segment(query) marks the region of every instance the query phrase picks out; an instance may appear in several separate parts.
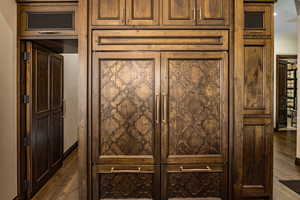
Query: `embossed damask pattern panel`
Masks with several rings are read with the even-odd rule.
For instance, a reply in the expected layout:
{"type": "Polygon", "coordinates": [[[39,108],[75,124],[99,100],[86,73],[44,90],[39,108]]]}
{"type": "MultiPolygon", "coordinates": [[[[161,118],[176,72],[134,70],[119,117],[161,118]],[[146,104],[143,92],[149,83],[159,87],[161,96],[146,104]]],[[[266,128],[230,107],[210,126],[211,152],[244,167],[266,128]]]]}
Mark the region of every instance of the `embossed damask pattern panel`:
{"type": "Polygon", "coordinates": [[[99,185],[100,199],[153,199],[153,187],[154,179],[153,174],[135,174],[124,173],[120,174],[101,174],[99,179],[99,185]]]}
{"type": "Polygon", "coordinates": [[[170,60],[169,63],[169,144],[169,155],[192,155],[219,154],[221,151],[221,135],[220,98],[220,64],[218,60],[170,60]]]}
{"type": "Polygon", "coordinates": [[[169,199],[178,198],[190,198],[211,197],[223,197],[222,187],[223,185],[223,173],[169,173],[168,176],[167,191],[169,199]]]}
{"type": "Polygon", "coordinates": [[[153,155],[154,125],[154,85],[154,67],[155,65],[153,60],[137,60],[102,60],[101,63],[101,133],[101,155],[153,155]]]}

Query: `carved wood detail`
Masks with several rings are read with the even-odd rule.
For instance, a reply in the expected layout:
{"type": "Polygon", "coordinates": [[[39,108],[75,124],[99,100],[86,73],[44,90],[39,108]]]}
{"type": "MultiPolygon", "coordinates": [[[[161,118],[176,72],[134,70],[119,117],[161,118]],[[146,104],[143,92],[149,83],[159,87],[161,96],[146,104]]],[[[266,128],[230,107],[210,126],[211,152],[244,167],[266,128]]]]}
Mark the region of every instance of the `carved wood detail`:
{"type": "Polygon", "coordinates": [[[153,191],[154,178],[153,174],[143,174],[125,173],[120,174],[103,174],[99,175],[99,180],[100,186],[99,184],[100,199],[152,199],[154,190],[153,191]]]}
{"type": "Polygon", "coordinates": [[[221,151],[221,142],[220,109],[220,65],[218,60],[169,60],[169,131],[172,137],[169,137],[169,155],[191,155],[214,154],[219,154],[221,151]]]}
{"type": "Polygon", "coordinates": [[[153,155],[153,146],[154,122],[153,118],[154,114],[154,63],[150,60],[104,60],[100,62],[101,72],[101,155],[153,155]]]}

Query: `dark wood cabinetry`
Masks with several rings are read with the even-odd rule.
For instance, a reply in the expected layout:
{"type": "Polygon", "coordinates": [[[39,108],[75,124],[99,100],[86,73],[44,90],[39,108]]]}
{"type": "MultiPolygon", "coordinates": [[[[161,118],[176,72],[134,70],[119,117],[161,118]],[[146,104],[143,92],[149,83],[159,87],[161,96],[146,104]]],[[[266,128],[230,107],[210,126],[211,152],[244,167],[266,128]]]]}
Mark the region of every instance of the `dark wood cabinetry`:
{"type": "Polygon", "coordinates": [[[92,62],[91,69],[92,97],[92,153],[92,188],[93,199],[153,199],[157,200],[178,199],[233,199],[238,200],[256,198],[270,198],[272,194],[272,97],[273,66],[272,57],[273,35],[272,5],[267,3],[245,3],[244,47],[244,65],[241,65],[243,73],[238,75],[241,82],[232,78],[229,61],[232,55],[230,31],[225,29],[232,29],[230,17],[232,1],[226,0],[209,0],[128,1],[115,1],[101,13],[98,6],[107,6],[107,1],[91,0],[92,5],[91,24],[92,62]],[[241,131],[234,136],[240,135],[236,146],[230,143],[232,134],[230,127],[231,122],[230,109],[234,110],[241,105],[241,131]],[[236,104],[231,101],[234,94],[230,92],[230,85],[239,84],[243,89],[238,99],[242,104],[236,104]],[[101,16],[110,9],[114,9],[111,16],[103,23],[101,16]],[[230,152],[238,157],[233,161],[230,152]]]}
{"type": "Polygon", "coordinates": [[[114,0],[110,1],[104,0],[92,0],[91,11],[92,9],[92,25],[127,25],[131,26],[134,25],[147,26],[151,25],[170,26],[219,26],[224,27],[229,26],[230,0],[176,0],[114,0]]]}
{"type": "Polygon", "coordinates": [[[248,199],[255,198],[272,199],[273,167],[273,102],[273,21],[272,17],[273,9],[273,4],[257,3],[245,3],[245,10],[244,57],[243,80],[243,126],[241,138],[241,143],[239,143],[237,149],[239,149],[241,157],[237,162],[239,169],[239,181],[240,187],[238,191],[240,199],[248,199]]]}
{"type": "Polygon", "coordinates": [[[77,23],[77,3],[60,3],[59,6],[51,4],[37,4],[25,4],[20,7],[20,15],[21,27],[20,34],[23,39],[49,38],[51,39],[55,38],[64,39],[76,39],[77,37],[78,24],[77,23]]]}
{"type": "MultiPolygon", "coordinates": [[[[79,22],[87,27],[81,27],[81,45],[80,50],[84,57],[81,80],[82,102],[79,130],[81,141],[82,175],[83,199],[98,200],[112,199],[127,200],[139,199],[170,200],[188,199],[195,200],[209,199],[220,200],[272,199],[272,170],[273,60],[273,0],[248,0],[244,2],[237,0],[85,0],[80,2],[82,14],[79,22]]],[[[43,35],[38,27],[31,30],[28,22],[30,10],[39,9],[23,6],[21,37],[27,38],[43,35]]],[[[45,96],[47,92],[57,93],[57,99],[48,99],[47,105],[40,104],[40,109],[47,110],[49,106],[60,108],[59,91],[48,90],[41,90],[45,96]]],[[[59,108],[50,117],[42,115],[39,128],[44,129],[52,118],[58,119],[59,108]]],[[[58,150],[52,152],[50,156],[41,155],[48,165],[55,165],[58,155],[58,150]]],[[[69,36],[76,32],[76,22],[73,30],[60,30],[58,36],[69,36]]],[[[50,7],[39,8],[43,12],[64,9],[56,4],[54,9],[50,7]]],[[[41,165],[38,177],[49,169],[41,165]]],[[[62,84],[58,82],[51,82],[49,78],[44,84],[62,84]]],[[[57,119],[54,129],[59,129],[60,123],[57,119]]],[[[45,152],[45,146],[41,146],[41,154],[45,152]]],[[[54,56],[52,63],[58,62],[54,56]]],[[[60,73],[55,70],[48,73],[60,73]]],[[[43,134],[50,134],[50,129],[43,134]]]]}
{"type": "Polygon", "coordinates": [[[141,30],[137,32],[132,30],[116,31],[93,31],[95,42],[94,47],[92,73],[92,96],[93,100],[92,109],[93,165],[93,193],[94,199],[116,198],[143,199],[202,198],[207,197],[223,199],[227,199],[228,185],[228,111],[229,101],[228,84],[229,86],[227,31],[203,32],[195,30],[185,33],[186,37],[174,30],[172,38],[172,31],[159,30],[155,31],[141,30]],[[205,51],[210,34],[222,38],[222,45],[215,45],[216,52],[205,51]],[[194,184],[203,184],[198,188],[189,184],[180,191],[176,191],[184,182],[189,182],[191,177],[194,184]],[[186,49],[199,49],[195,52],[182,51],[186,49]],[[122,41],[123,35],[127,35],[129,39],[122,41]],[[197,44],[193,35],[200,37],[197,44]],[[185,42],[180,43],[180,37],[184,37],[185,42]],[[123,180],[117,185],[113,180],[123,180]],[[149,35],[155,36],[153,38],[144,40],[149,35]],[[173,52],[177,47],[181,51],[173,52]],[[202,183],[209,183],[214,184],[209,186],[202,183]],[[122,184],[131,184],[129,188],[122,184]],[[169,38],[164,34],[171,34],[169,38]],[[201,39],[204,43],[201,47],[201,39]],[[119,48],[119,52],[114,51],[119,48]]]}

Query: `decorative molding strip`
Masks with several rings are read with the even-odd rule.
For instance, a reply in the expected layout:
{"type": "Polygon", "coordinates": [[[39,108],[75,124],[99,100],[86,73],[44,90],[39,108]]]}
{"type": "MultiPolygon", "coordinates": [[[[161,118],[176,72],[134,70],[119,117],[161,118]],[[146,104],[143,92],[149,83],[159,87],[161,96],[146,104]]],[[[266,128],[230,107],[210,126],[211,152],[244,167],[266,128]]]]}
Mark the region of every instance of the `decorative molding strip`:
{"type": "Polygon", "coordinates": [[[77,147],[78,149],[78,141],[74,143],[68,150],[64,152],[63,157],[64,161],[77,147]]]}

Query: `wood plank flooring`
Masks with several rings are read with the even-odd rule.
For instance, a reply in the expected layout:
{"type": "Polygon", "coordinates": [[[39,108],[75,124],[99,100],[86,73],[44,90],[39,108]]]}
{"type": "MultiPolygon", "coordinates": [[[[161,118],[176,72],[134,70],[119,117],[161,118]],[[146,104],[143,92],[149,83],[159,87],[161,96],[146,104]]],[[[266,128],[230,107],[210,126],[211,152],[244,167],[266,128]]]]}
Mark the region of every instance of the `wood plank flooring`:
{"type": "MultiPolygon", "coordinates": [[[[300,200],[300,196],[279,182],[279,180],[300,180],[300,167],[294,165],[295,160],[296,140],[296,133],[289,133],[285,132],[281,133],[277,132],[278,133],[274,133],[274,196],[273,200],[300,200]]],[[[65,160],[64,165],[55,175],[37,194],[32,200],[79,200],[78,186],[78,153],[79,152],[75,151],[65,160]]]]}
{"type": "Polygon", "coordinates": [[[65,159],[63,167],[60,169],[58,171],[48,182],[32,199],[33,200],[79,200],[79,193],[78,170],[78,152],[76,149],[75,151],[71,153],[69,157],[65,159]]]}
{"type": "Polygon", "coordinates": [[[274,135],[274,181],[273,200],[300,200],[300,195],[299,195],[288,188],[279,182],[279,180],[300,180],[300,167],[295,165],[296,145],[296,133],[294,132],[291,133],[287,132],[275,132],[274,135]]]}

